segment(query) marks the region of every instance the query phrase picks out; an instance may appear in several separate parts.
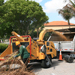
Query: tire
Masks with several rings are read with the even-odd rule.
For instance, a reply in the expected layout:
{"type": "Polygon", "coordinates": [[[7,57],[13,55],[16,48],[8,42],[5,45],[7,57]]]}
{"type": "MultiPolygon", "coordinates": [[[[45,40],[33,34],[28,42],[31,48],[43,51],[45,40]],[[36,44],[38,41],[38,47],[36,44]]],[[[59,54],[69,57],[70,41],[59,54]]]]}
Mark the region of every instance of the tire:
{"type": "Polygon", "coordinates": [[[68,55],[64,55],[66,56],[64,58],[67,62],[72,63],[74,58],[68,55]]]}
{"type": "Polygon", "coordinates": [[[73,63],[74,58],[72,57],[69,58],[69,63],[73,63]]]}
{"type": "Polygon", "coordinates": [[[42,59],[41,66],[44,68],[49,68],[52,64],[48,56],[43,60],[42,59]]]}

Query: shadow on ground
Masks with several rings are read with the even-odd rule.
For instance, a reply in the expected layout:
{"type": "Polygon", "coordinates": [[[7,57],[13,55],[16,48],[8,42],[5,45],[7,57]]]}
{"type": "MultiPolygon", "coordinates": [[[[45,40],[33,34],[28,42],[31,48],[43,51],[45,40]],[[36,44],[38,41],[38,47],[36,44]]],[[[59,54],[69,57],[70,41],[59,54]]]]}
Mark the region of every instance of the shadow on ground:
{"type": "Polygon", "coordinates": [[[64,61],[60,61],[57,59],[53,59],[52,62],[52,66],[50,67],[58,66],[59,64],[60,63],[64,61]]]}
{"type": "MultiPolygon", "coordinates": [[[[33,71],[34,72],[38,72],[42,70],[43,69],[49,69],[47,68],[42,68],[42,67],[40,63],[33,63],[28,65],[33,67],[31,68],[33,71]]],[[[52,62],[52,66],[49,68],[53,68],[56,69],[54,68],[60,64],[58,63],[60,63],[64,61],[58,61],[58,59],[53,59],[52,62]]]]}
{"type": "Polygon", "coordinates": [[[34,72],[38,72],[42,70],[42,68],[41,64],[37,62],[38,63],[32,63],[27,66],[31,66],[31,70],[34,72]]]}

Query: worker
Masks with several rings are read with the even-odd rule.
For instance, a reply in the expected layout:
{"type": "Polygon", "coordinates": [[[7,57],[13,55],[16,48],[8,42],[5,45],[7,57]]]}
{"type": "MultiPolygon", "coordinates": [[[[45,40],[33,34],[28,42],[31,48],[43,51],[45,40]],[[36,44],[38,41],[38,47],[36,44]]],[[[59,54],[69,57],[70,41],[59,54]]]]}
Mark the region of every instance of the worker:
{"type": "Polygon", "coordinates": [[[15,56],[13,57],[15,58],[19,56],[21,56],[22,61],[25,63],[29,57],[30,54],[28,52],[25,46],[20,44],[20,42],[18,41],[14,44],[17,44],[15,45],[19,47],[19,49],[18,54],[15,56]]]}

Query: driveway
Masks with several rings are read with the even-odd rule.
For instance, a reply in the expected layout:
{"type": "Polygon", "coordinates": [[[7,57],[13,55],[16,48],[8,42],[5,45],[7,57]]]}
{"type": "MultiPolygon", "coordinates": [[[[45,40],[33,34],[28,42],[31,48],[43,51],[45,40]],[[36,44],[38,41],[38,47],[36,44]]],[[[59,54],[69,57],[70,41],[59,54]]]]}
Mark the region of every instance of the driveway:
{"type": "Polygon", "coordinates": [[[33,69],[34,67],[33,72],[37,75],[75,75],[75,58],[73,63],[69,63],[63,60],[64,61],[58,61],[58,59],[53,59],[52,61],[53,63],[51,67],[49,68],[42,68],[40,64],[41,63],[37,63],[33,64],[33,69]]]}

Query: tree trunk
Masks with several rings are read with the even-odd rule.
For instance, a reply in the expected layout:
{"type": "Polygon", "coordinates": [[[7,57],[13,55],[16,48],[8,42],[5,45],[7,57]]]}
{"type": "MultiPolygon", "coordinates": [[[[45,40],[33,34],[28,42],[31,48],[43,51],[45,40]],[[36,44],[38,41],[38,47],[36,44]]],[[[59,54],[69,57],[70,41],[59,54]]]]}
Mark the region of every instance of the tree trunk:
{"type": "Polygon", "coordinates": [[[26,34],[28,35],[29,26],[28,24],[26,34]]]}
{"type": "Polygon", "coordinates": [[[37,39],[39,36],[38,35],[39,31],[39,27],[37,30],[37,39]]]}
{"type": "Polygon", "coordinates": [[[70,28],[70,21],[68,20],[69,30],[70,28]]]}

